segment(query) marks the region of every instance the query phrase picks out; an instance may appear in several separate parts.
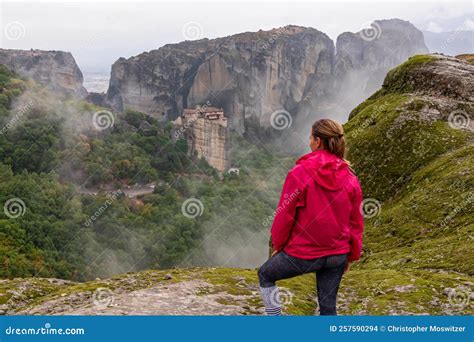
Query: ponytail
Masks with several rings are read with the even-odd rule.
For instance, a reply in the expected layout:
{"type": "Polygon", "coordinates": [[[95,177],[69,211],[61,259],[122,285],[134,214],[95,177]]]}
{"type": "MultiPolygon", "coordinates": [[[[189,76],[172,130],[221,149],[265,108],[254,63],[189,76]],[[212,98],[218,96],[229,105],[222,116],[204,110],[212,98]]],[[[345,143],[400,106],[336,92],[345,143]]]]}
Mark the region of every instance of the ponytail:
{"type": "Polygon", "coordinates": [[[341,124],[333,120],[329,119],[322,119],[315,122],[312,127],[312,134],[314,138],[320,138],[322,142],[324,149],[340,158],[340,159],[345,160],[346,144],[344,136],[344,132],[343,128],[341,124]]]}

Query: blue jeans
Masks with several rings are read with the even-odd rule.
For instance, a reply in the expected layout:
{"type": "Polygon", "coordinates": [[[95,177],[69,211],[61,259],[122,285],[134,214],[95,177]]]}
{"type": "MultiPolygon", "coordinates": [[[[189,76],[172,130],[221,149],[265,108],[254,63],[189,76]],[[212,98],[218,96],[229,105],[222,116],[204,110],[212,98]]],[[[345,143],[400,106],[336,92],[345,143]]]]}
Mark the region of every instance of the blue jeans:
{"type": "Polygon", "coordinates": [[[259,283],[261,287],[270,287],[275,286],[275,282],[282,279],[292,278],[299,275],[316,272],[318,302],[319,302],[320,315],[336,315],[336,298],[339,287],[347,260],[347,254],[332,255],[314,259],[307,260],[291,256],[282,251],[272,257],[261,266],[258,271],[259,283]]]}

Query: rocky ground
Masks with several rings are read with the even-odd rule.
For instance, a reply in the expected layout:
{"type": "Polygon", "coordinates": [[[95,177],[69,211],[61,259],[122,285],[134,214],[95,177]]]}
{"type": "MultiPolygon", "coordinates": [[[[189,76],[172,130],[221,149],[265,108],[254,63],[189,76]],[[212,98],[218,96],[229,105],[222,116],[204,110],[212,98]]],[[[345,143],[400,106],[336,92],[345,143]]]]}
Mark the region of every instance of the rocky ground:
{"type": "MultiPolygon", "coordinates": [[[[0,282],[0,313],[10,315],[222,315],[263,315],[263,308],[259,297],[256,270],[221,268],[184,268],[163,271],[151,270],[120,275],[109,279],[78,283],[54,279],[43,279],[37,278],[5,280],[0,282]]],[[[410,275],[390,270],[383,271],[365,270],[358,267],[345,275],[339,296],[338,305],[340,314],[472,314],[474,310],[472,290],[474,285],[467,276],[460,274],[445,274],[437,272],[437,279],[422,272],[410,275]]],[[[281,298],[287,315],[313,315],[317,306],[315,299],[315,280],[313,274],[279,282],[281,298]]]]}
{"type": "Polygon", "coordinates": [[[220,271],[216,269],[175,269],[167,271],[148,271],[127,274],[104,280],[97,280],[86,283],[77,283],[53,279],[25,279],[3,280],[0,284],[2,290],[0,298],[4,299],[1,308],[3,314],[20,314],[33,315],[37,314],[68,315],[225,315],[258,314],[262,312],[258,299],[257,286],[246,281],[245,275],[249,275],[249,270],[242,270],[245,276],[238,276],[238,270],[230,270],[230,274],[224,276],[220,285],[217,281],[220,271]],[[232,283],[235,288],[225,288],[232,283]]]}

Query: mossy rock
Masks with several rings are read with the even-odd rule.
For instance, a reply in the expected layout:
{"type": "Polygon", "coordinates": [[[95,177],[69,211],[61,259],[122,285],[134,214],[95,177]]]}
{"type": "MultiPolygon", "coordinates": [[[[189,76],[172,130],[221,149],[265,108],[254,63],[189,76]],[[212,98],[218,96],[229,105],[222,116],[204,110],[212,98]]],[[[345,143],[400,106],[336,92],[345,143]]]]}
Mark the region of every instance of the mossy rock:
{"type": "Polygon", "coordinates": [[[417,74],[415,69],[422,69],[426,64],[435,62],[438,58],[428,55],[416,55],[411,57],[405,62],[400,65],[389,71],[385,79],[379,94],[383,94],[391,92],[395,92],[402,93],[412,92],[416,90],[417,83],[415,83],[413,78],[417,74]]]}
{"type": "Polygon", "coordinates": [[[415,171],[445,153],[462,145],[473,137],[472,132],[451,128],[447,122],[439,121],[442,115],[432,104],[421,97],[410,98],[405,95],[390,94],[369,102],[352,120],[347,123],[345,127],[349,150],[348,157],[357,173],[363,181],[363,188],[365,196],[384,201],[393,197],[406,186],[415,171]],[[421,106],[427,110],[415,110],[412,106],[421,106]],[[439,113],[430,117],[429,109],[439,113]]]}
{"type": "Polygon", "coordinates": [[[460,54],[462,55],[457,55],[456,58],[463,60],[471,64],[474,64],[474,54],[460,54]]]}

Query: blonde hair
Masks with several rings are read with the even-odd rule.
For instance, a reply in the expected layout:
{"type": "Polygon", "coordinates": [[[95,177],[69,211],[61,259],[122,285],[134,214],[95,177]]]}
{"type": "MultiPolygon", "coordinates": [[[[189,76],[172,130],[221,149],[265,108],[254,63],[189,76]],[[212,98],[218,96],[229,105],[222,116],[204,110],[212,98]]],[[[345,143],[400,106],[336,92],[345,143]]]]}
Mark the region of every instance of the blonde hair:
{"type": "Polygon", "coordinates": [[[340,159],[345,160],[346,148],[346,142],[345,142],[343,126],[336,121],[329,119],[320,119],[315,122],[312,126],[312,134],[314,138],[320,138],[322,142],[323,148],[329,152],[339,157],[340,159]]]}

